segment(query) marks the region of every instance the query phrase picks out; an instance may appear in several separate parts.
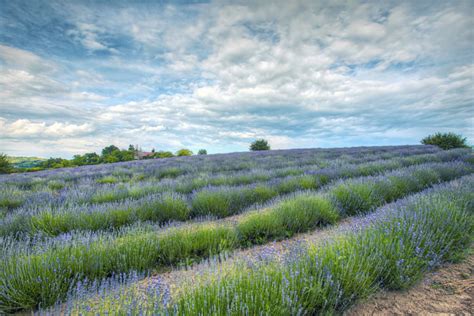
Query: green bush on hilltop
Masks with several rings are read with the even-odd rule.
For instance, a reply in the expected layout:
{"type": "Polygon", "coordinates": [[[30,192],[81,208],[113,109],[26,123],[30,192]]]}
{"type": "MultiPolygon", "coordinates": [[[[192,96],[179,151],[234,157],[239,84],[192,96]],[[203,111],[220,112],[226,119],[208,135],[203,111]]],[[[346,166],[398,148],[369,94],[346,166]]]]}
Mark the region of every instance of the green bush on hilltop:
{"type": "Polygon", "coordinates": [[[250,150],[252,151],[256,151],[269,150],[271,149],[269,144],[267,140],[263,139],[257,139],[259,140],[255,140],[250,146],[250,150]]]}
{"type": "Polygon", "coordinates": [[[454,133],[439,133],[439,132],[435,134],[427,136],[421,140],[421,143],[425,145],[434,145],[439,147],[445,150],[456,148],[466,148],[470,147],[466,143],[466,138],[454,133]]]}
{"type": "Polygon", "coordinates": [[[7,155],[3,154],[0,154],[0,174],[10,173],[11,172],[13,168],[12,165],[8,159],[7,155]]]}
{"type": "Polygon", "coordinates": [[[187,149],[183,148],[185,149],[181,149],[176,152],[176,156],[180,157],[181,156],[192,156],[193,154],[193,152],[191,150],[187,149]]]}

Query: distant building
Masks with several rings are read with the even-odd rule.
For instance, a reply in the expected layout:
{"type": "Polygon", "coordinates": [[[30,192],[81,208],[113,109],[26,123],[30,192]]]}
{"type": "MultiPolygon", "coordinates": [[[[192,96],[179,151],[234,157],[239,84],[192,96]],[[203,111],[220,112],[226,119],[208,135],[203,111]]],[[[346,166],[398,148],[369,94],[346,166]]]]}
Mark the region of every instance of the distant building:
{"type": "Polygon", "coordinates": [[[146,152],[138,150],[136,151],[135,152],[135,159],[139,160],[148,158],[149,157],[153,156],[154,153],[152,152],[146,152]]]}

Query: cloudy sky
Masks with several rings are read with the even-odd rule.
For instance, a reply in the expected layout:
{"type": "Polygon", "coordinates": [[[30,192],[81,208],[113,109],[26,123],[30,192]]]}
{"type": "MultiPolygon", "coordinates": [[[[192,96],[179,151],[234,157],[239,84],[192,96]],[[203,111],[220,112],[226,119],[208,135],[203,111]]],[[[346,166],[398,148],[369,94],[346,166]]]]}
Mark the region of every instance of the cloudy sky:
{"type": "Polygon", "coordinates": [[[317,147],[401,144],[416,144],[425,135],[439,131],[451,131],[464,134],[470,143],[474,143],[474,1],[239,1],[147,2],[127,1],[0,1],[0,151],[13,155],[64,156],[94,151],[112,143],[122,147],[137,143],[145,150],[175,150],[185,147],[195,150],[206,147],[210,153],[246,150],[252,140],[263,137],[269,140],[273,148],[317,147]]]}

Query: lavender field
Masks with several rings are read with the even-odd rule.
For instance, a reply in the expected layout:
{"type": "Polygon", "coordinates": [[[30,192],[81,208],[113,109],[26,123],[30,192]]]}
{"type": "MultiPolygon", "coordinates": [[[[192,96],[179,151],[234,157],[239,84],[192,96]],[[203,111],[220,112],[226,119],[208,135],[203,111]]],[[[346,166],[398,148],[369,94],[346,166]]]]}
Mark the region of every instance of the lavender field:
{"type": "Polygon", "coordinates": [[[280,150],[145,160],[0,176],[0,313],[35,313],[43,315],[310,315],[322,313],[337,314],[381,289],[396,290],[409,288],[427,272],[444,262],[461,260],[474,235],[474,159],[471,149],[442,150],[434,146],[405,146],[280,150]]]}

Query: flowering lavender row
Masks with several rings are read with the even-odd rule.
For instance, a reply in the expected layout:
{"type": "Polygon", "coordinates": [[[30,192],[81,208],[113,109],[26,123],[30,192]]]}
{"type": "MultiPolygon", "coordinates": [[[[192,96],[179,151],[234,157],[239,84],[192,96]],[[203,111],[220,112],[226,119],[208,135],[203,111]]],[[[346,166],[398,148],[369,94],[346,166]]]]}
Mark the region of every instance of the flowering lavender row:
{"type": "MultiPolygon", "coordinates": [[[[116,202],[85,205],[76,201],[77,194],[69,194],[67,190],[48,205],[33,205],[28,207],[24,206],[0,220],[0,235],[24,232],[34,233],[39,232],[55,235],[76,229],[89,230],[95,230],[115,228],[139,221],[152,221],[163,223],[173,220],[183,221],[191,217],[212,215],[220,217],[224,217],[238,213],[255,203],[263,203],[278,196],[304,189],[316,189],[326,183],[335,179],[375,174],[409,165],[432,161],[447,161],[468,156],[464,149],[451,151],[384,160],[378,160],[367,163],[357,164],[348,164],[316,170],[306,170],[304,175],[272,179],[250,185],[233,187],[224,186],[204,188],[186,196],[173,193],[158,193],[178,190],[184,184],[177,180],[166,181],[167,186],[144,186],[140,185],[119,190],[95,191],[95,196],[107,197],[111,194],[116,198],[124,195],[129,196],[136,190],[142,188],[139,192],[146,195],[135,200],[126,199],[122,202],[116,202]]],[[[83,197],[93,190],[74,190],[83,197]]]]}
{"type": "Polygon", "coordinates": [[[449,183],[439,185],[385,206],[368,216],[358,218],[351,224],[334,231],[333,237],[324,244],[300,244],[280,261],[274,261],[274,253],[256,258],[243,258],[228,267],[216,262],[192,277],[192,281],[179,284],[180,290],[171,291],[170,284],[162,278],[155,278],[153,282],[144,282],[144,288],[136,284],[144,276],[135,272],[114,276],[101,282],[87,282],[79,284],[69,295],[65,304],[58,302],[53,308],[40,310],[37,314],[48,315],[60,312],[69,315],[122,314],[159,315],[255,315],[340,313],[351,305],[381,288],[389,290],[409,287],[421,277],[426,270],[434,268],[444,261],[454,258],[458,258],[473,236],[474,196],[471,189],[474,185],[474,176],[470,175],[449,183]]]}
{"type": "Polygon", "coordinates": [[[182,226],[164,230],[159,234],[153,231],[145,232],[132,231],[123,235],[102,234],[90,243],[64,242],[38,252],[31,252],[29,247],[22,252],[18,250],[20,243],[9,242],[15,250],[2,249],[4,260],[0,264],[0,306],[6,305],[10,309],[50,305],[67,294],[70,285],[84,278],[99,279],[114,273],[120,273],[134,270],[143,271],[159,266],[172,266],[229,250],[271,240],[285,238],[297,233],[313,229],[318,226],[334,223],[341,216],[352,215],[354,205],[361,205],[360,212],[369,212],[376,206],[421,190],[440,181],[446,181],[472,172],[472,168],[469,164],[460,162],[434,163],[411,167],[390,172],[384,176],[370,177],[346,184],[342,182],[335,185],[324,194],[302,195],[278,204],[274,208],[260,214],[268,217],[259,217],[251,213],[242,217],[236,224],[222,223],[206,223],[182,226]]]}
{"type": "MultiPolygon", "coordinates": [[[[375,206],[385,201],[389,201],[401,196],[418,191],[430,185],[442,181],[446,181],[473,172],[474,167],[470,164],[457,161],[445,163],[431,163],[411,166],[387,172],[381,175],[342,180],[328,185],[322,190],[322,194],[336,206],[342,214],[348,215],[355,205],[359,205],[359,212],[366,212],[375,206]],[[371,194],[364,197],[364,191],[359,188],[369,189],[371,194]],[[407,185],[399,186],[400,181],[407,185]],[[366,204],[360,204],[361,200],[366,204]]],[[[121,229],[111,232],[105,232],[94,233],[90,231],[81,232],[77,231],[53,238],[47,238],[43,243],[41,233],[33,237],[33,243],[38,247],[32,247],[30,238],[16,242],[16,247],[5,247],[11,251],[25,253],[35,253],[37,248],[42,249],[65,247],[77,243],[79,239],[81,244],[89,244],[88,239],[92,242],[99,240],[108,241],[127,236],[159,231],[166,232],[167,227],[175,227],[179,223],[170,223],[161,227],[156,225],[136,223],[138,225],[125,226],[121,229]],[[26,246],[22,245],[26,241],[26,246]]],[[[272,201],[263,206],[262,210],[271,209],[287,200],[292,200],[299,196],[302,192],[295,193],[272,201]]],[[[88,220],[96,225],[102,225],[96,218],[88,220]]],[[[302,193],[313,195],[318,192],[307,191],[302,193]]],[[[178,210],[177,204],[171,204],[173,210],[178,210]]],[[[152,198],[149,202],[154,203],[161,200],[152,198]]],[[[4,243],[12,238],[5,237],[4,243]]],[[[180,196],[166,196],[175,199],[180,196]]],[[[260,208],[254,212],[261,213],[260,208]]],[[[245,215],[241,220],[245,219],[245,215]]]]}
{"type": "MultiPolygon", "coordinates": [[[[77,192],[87,191],[92,193],[101,188],[101,184],[117,184],[119,190],[121,185],[129,183],[136,184],[146,180],[150,185],[142,184],[137,186],[135,192],[139,193],[145,187],[149,187],[153,192],[153,187],[161,186],[160,180],[178,177],[181,184],[205,175],[203,181],[210,177],[209,183],[201,183],[201,186],[223,182],[230,184],[243,176],[241,185],[250,180],[239,173],[258,170],[295,169],[298,174],[298,169],[303,168],[302,172],[309,167],[325,166],[336,158],[341,163],[355,163],[373,160],[437,152],[436,147],[426,146],[400,146],[398,147],[378,147],[319,150],[310,149],[304,150],[277,151],[264,154],[247,153],[223,155],[214,155],[207,157],[197,157],[175,158],[164,161],[160,160],[120,163],[116,164],[60,169],[28,174],[19,174],[0,176],[0,208],[14,208],[28,201],[30,205],[37,205],[45,201],[57,199],[57,203],[64,203],[66,198],[77,196],[77,192]]],[[[95,202],[92,197],[79,194],[78,199],[95,202]]],[[[287,171],[282,170],[282,176],[291,174],[291,170],[287,171]]],[[[269,177],[278,176],[277,171],[276,173],[269,177]]],[[[257,174],[254,181],[259,181],[257,174]]],[[[147,193],[145,188],[143,194],[147,193]]],[[[166,181],[163,186],[167,186],[166,181]]]]}
{"type": "Polygon", "coordinates": [[[421,195],[409,203],[393,204],[391,214],[382,220],[374,223],[372,227],[354,235],[350,235],[321,247],[312,247],[296,256],[290,257],[283,266],[277,265],[263,265],[259,268],[245,269],[237,269],[223,278],[218,277],[189,290],[167,305],[167,309],[171,314],[192,315],[203,314],[252,315],[257,313],[267,315],[283,314],[296,315],[327,313],[339,313],[358,300],[366,297],[380,288],[394,290],[407,288],[420,279],[425,271],[436,266],[441,262],[459,257],[465,246],[469,245],[473,235],[472,190],[474,179],[471,177],[456,185],[421,195]]]}
{"type": "Polygon", "coordinates": [[[260,152],[255,152],[220,154],[206,156],[178,157],[172,158],[122,162],[111,164],[94,165],[41,171],[30,174],[14,174],[0,177],[0,183],[22,183],[28,186],[33,180],[52,179],[62,179],[70,181],[86,177],[93,177],[97,178],[116,173],[141,173],[147,175],[154,175],[159,174],[168,168],[175,168],[207,173],[213,173],[258,168],[280,168],[284,166],[311,164],[322,159],[327,160],[344,157],[364,159],[366,155],[374,154],[391,156],[395,154],[401,156],[439,152],[439,147],[422,145],[411,146],[393,146],[359,147],[324,149],[304,149],[276,150],[260,152]]]}

